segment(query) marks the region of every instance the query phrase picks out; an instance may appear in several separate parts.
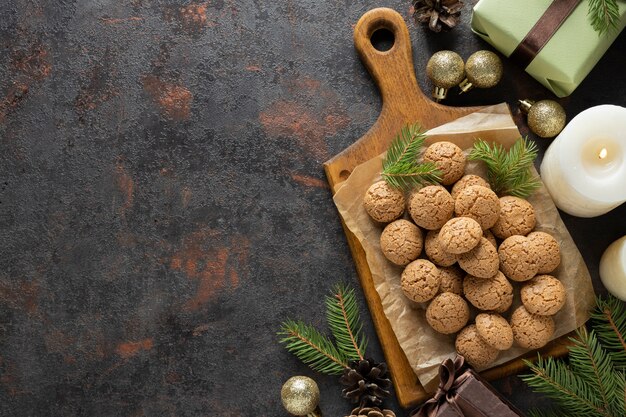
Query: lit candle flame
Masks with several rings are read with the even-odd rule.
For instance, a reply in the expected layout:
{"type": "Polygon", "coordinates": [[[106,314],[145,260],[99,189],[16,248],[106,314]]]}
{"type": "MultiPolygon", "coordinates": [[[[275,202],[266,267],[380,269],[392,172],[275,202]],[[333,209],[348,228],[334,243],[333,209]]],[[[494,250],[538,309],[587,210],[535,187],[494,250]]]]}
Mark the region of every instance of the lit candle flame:
{"type": "Polygon", "coordinates": [[[608,153],[608,152],[606,148],[602,148],[598,155],[600,159],[605,159],[608,153]]]}

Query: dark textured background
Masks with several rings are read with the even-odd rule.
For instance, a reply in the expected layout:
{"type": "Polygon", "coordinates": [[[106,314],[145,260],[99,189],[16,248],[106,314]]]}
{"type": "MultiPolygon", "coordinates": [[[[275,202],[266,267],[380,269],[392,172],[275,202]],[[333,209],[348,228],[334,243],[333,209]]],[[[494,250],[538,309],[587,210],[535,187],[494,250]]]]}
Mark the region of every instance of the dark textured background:
{"type": "MultiPolygon", "coordinates": [[[[340,398],[336,379],[314,374],[279,347],[275,333],[284,318],[305,318],[323,326],[322,298],[333,283],[343,280],[357,284],[354,268],[320,163],[349,146],[373,124],[381,107],[378,92],[352,49],[352,27],[364,12],[376,6],[391,6],[406,16],[414,45],[415,66],[421,86],[428,89],[424,68],[430,54],[439,49],[455,49],[464,57],[487,46],[469,32],[470,4],[466,6],[462,24],[451,33],[436,35],[423,30],[408,18],[409,1],[243,1],[221,0],[188,3],[151,0],[36,1],[17,0],[0,4],[0,226],[0,416],[284,416],[278,393],[283,382],[296,373],[315,377],[322,391],[322,408],[328,416],[343,416],[351,407],[340,398]]],[[[584,83],[570,98],[561,100],[570,118],[587,107],[601,103],[626,104],[625,62],[626,34],[622,34],[584,83]]],[[[604,247],[625,233],[626,205],[595,220],[564,217],[591,270],[598,292],[597,264],[604,247]]],[[[505,76],[499,87],[452,98],[448,104],[476,105],[552,96],[522,71],[505,61],[505,76]]],[[[514,376],[495,385],[524,410],[538,399],[514,376]]],[[[372,356],[382,356],[361,297],[372,356]]],[[[516,115],[521,131],[527,132],[523,119],[516,115]]]]}

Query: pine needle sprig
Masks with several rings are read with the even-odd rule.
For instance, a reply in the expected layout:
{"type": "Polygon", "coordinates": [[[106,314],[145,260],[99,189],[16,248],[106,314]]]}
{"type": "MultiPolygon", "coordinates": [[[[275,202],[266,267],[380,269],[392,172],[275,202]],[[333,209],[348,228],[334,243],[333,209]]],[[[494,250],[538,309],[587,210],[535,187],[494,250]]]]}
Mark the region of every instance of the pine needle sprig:
{"type": "Polygon", "coordinates": [[[550,357],[546,359],[539,356],[535,364],[525,360],[526,364],[534,374],[526,375],[521,377],[528,385],[536,391],[544,394],[557,402],[562,409],[566,409],[571,417],[586,416],[603,416],[603,410],[597,397],[596,398],[590,388],[581,377],[573,373],[572,371],[564,362],[558,361],[550,357]]]}
{"type": "Polygon", "coordinates": [[[569,366],[565,361],[539,357],[535,364],[525,361],[533,373],[520,377],[536,391],[543,393],[553,400],[557,408],[553,410],[534,411],[531,415],[535,417],[559,417],[563,416],[574,417],[626,417],[626,373],[618,361],[622,361],[626,346],[623,339],[626,321],[626,308],[621,301],[611,296],[607,299],[598,298],[596,308],[592,314],[591,328],[590,332],[584,328],[578,331],[576,338],[570,338],[573,344],[570,349],[569,366]]]}
{"type": "Polygon", "coordinates": [[[598,342],[594,331],[587,332],[585,328],[581,330],[577,331],[577,338],[571,338],[573,345],[570,349],[570,361],[572,372],[580,376],[590,388],[594,395],[600,400],[603,407],[610,411],[614,402],[618,400],[618,397],[624,395],[624,391],[619,392],[619,379],[620,373],[614,372],[613,363],[609,354],[598,342]]]}
{"type": "Polygon", "coordinates": [[[418,160],[426,137],[419,124],[412,124],[402,128],[400,133],[391,144],[383,161],[383,166],[382,177],[390,185],[395,188],[406,190],[414,186],[437,183],[441,181],[441,173],[437,168],[434,163],[430,162],[420,163],[418,160]]]}
{"type": "Polygon", "coordinates": [[[391,144],[383,161],[383,169],[384,171],[394,165],[403,164],[409,164],[415,162],[418,158],[426,138],[419,124],[413,124],[411,125],[407,125],[402,128],[400,133],[391,144]]]}
{"type": "Polygon", "coordinates": [[[537,156],[538,151],[535,143],[524,138],[519,138],[507,152],[500,143],[490,144],[481,139],[477,140],[470,152],[469,159],[481,161],[485,163],[488,173],[488,179],[494,191],[500,195],[510,195],[522,198],[528,197],[541,186],[541,182],[530,170],[537,156]]]}
{"type": "Polygon", "coordinates": [[[355,293],[353,288],[348,288],[342,284],[338,284],[333,290],[332,295],[326,297],[327,319],[330,329],[336,341],[337,348],[350,360],[363,360],[367,346],[367,339],[363,332],[355,293]]]}
{"type": "Polygon", "coordinates": [[[617,0],[589,0],[588,9],[588,16],[591,24],[595,31],[600,35],[604,34],[616,29],[618,25],[620,15],[619,14],[619,6],[617,0]]]}
{"type": "Polygon", "coordinates": [[[597,308],[592,314],[592,319],[597,331],[597,337],[601,342],[610,352],[613,362],[618,369],[626,370],[626,308],[623,302],[613,296],[606,299],[599,299],[597,308]]]}
{"type": "Polygon", "coordinates": [[[317,371],[325,374],[334,375],[340,375],[348,365],[345,355],[336,348],[332,341],[322,334],[312,326],[306,324],[301,321],[288,320],[282,324],[281,330],[277,333],[283,337],[280,342],[286,344],[286,349],[312,368],[317,371]]]}

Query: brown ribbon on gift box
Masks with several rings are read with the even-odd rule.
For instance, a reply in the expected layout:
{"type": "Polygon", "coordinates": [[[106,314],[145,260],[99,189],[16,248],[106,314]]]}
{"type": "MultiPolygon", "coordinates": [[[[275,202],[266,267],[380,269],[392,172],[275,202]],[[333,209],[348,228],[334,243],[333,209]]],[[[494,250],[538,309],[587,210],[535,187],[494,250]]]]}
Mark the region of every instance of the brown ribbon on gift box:
{"type": "Polygon", "coordinates": [[[509,58],[525,69],[558,30],[562,24],[573,11],[580,2],[580,0],[554,0],[546,10],[526,36],[511,54],[509,58]]]}
{"type": "Polygon", "coordinates": [[[418,409],[412,412],[410,417],[441,417],[445,416],[472,417],[516,417],[523,416],[521,412],[503,398],[492,387],[470,368],[466,364],[463,356],[457,355],[454,360],[448,359],[442,363],[439,369],[440,383],[435,395],[418,409]],[[473,390],[467,384],[475,384],[473,390]]]}
{"type": "Polygon", "coordinates": [[[419,409],[411,413],[410,417],[432,417],[436,416],[440,407],[446,402],[450,404],[458,412],[459,416],[463,416],[463,412],[460,409],[456,401],[456,388],[463,383],[470,377],[470,371],[465,365],[463,356],[458,355],[453,362],[450,358],[446,360],[440,365],[439,372],[440,381],[439,386],[433,398],[424,403],[419,409]]]}

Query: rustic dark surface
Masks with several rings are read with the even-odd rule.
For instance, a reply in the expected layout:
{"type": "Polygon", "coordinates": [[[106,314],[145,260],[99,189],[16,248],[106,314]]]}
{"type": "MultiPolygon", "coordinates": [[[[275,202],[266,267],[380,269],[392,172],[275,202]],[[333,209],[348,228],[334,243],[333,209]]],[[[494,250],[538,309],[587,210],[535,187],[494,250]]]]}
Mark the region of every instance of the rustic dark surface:
{"type": "MultiPolygon", "coordinates": [[[[349,145],[374,123],[380,108],[379,95],[352,48],[352,26],[367,9],[390,6],[406,15],[414,45],[415,65],[422,88],[429,89],[423,70],[431,52],[452,48],[465,57],[487,46],[469,32],[469,3],[459,26],[453,32],[436,35],[419,28],[408,18],[409,1],[216,1],[197,3],[150,0],[111,1],[17,0],[0,4],[0,134],[2,146],[0,172],[0,416],[283,416],[279,393],[282,382],[294,374],[310,375],[319,382],[325,416],[343,416],[351,407],[340,398],[337,380],[314,374],[280,347],[274,334],[285,317],[304,318],[323,326],[322,299],[331,285],[340,280],[358,282],[320,163],[349,145]]],[[[589,106],[605,103],[626,105],[626,82],[623,77],[626,34],[622,34],[584,83],[570,98],[561,100],[570,118],[589,106]]],[[[597,291],[603,291],[597,275],[598,260],[606,245],[626,233],[626,205],[594,220],[563,217],[591,269],[597,291]]],[[[551,94],[519,69],[505,61],[505,76],[499,87],[450,99],[449,105],[480,105],[525,98],[550,98],[551,94]]],[[[524,410],[540,402],[515,376],[496,383],[496,387],[524,410]]],[[[361,298],[373,356],[382,356],[361,298]]],[[[523,132],[527,132],[522,116],[515,118],[523,132]]]]}

